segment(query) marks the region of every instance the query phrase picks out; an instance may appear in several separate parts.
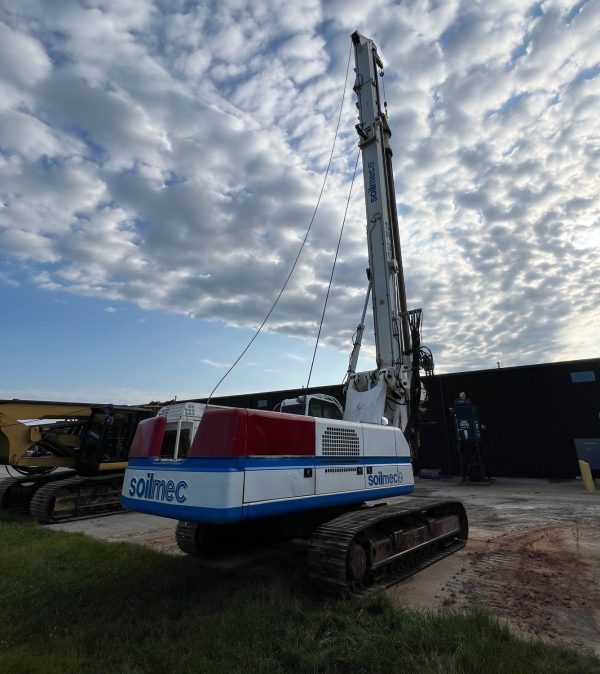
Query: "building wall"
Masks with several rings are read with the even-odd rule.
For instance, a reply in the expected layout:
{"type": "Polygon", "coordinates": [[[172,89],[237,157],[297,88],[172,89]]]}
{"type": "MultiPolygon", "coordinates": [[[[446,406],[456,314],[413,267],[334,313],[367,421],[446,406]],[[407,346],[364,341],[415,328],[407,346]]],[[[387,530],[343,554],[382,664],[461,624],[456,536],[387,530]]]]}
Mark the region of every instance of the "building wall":
{"type": "Polygon", "coordinates": [[[437,422],[435,426],[425,428],[423,434],[423,449],[418,463],[423,467],[441,467],[446,472],[457,474],[458,462],[452,421],[448,418],[447,411],[460,392],[464,391],[479,408],[481,420],[486,427],[483,437],[488,473],[493,476],[561,478],[572,478],[579,474],[574,438],[600,437],[600,359],[594,359],[512,368],[505,368],[468,373],[447,374],[437,377],[431,401],[431,418],[437,422]],[[589,375],[571,377],[576,373],[594,373],[589,375]],[[593,378],[590,382],[576,380],[593,378]]]}
{"type": "MultiPolygon", "coordinates": [[[[448,411],[460,392],[464,392],[479,408],[481,420],[486,427],[483,437],[488,473],[492,476],[571,479],[579,474],[574,438],[600,438],[600,358],[537,365],[438,375],[433,378],[427,424],[422,428],[421,441],[415,468],[441,468],[445,474],[459,474],[459,468],[454,427],[448,411]]],[[[303,389],[286,390],[213,398],[213,403],[240,407],[273,409],[281,400],[302,395],[303,389]]],[[[335,396],[343,403],[342,386],[311,387],[310,392],[320,392],[335,396]]]]}

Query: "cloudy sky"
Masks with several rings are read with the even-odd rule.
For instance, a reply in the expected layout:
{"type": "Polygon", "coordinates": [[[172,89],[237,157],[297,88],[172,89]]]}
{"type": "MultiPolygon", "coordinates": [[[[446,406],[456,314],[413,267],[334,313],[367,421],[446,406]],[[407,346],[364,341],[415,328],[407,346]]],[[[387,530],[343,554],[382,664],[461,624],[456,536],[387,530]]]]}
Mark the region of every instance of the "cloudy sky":
{"type": "MultiPolygon", "coordinates": [[[[207,395],[262,321],[288,273],[314,209],[332,146],[353,30],[374,38],[383,57],[409,305],[424,307],[424,340],[434,350],[438,371],[454,371],[599,356],[600,343],[600,233],[598,187],[600,167],[600,0],[530,2],[514,1],[265,0],[198,2],[187,0],[0,0],[0,301],[2,305],[0,396],[124,402],[207,395]]],[[[349,89],[325,194],[299,265],[267,328],[219,390],[220,394],[301,386],[305,381],[356,157],[355,110],[349,89]]],[[[361,173],[355,185],[312,384],[338,383],[342,378],[365,292],[366,243],[361,173]]],[[[367,348],[362,367],[371,367],[372,348],[367,348]]]]}

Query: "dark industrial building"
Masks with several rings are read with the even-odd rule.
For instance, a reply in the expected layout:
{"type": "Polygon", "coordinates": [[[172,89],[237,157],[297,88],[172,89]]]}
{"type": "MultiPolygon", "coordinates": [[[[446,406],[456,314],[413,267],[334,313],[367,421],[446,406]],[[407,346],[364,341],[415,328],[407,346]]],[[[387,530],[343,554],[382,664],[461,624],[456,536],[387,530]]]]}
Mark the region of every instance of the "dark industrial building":
{"type": "MultiPolygon", "coordinates": [[[[415,467],[416,471],[422,468],[441,469],[443,474],[458,475],[460,470],[455,427],[449,409],[460,393],[464,392],[479,409],[480,420],[483,425],[482,442],[488,474],[493,477],[511,477],[571,479],[579,474],[577,448],[588,453],[585,457],[595,469],[594,461],[600,460],[600,359],[582,360],[436,375],[430,388],[428,423],[421,430],[421,445],[415,467]]],[[[306,392],[303,388],[282,391],[268,392],[213,398],[215,404],[270,410],[283,399],[295,397],[306,392]]],[[[342,385],[311,387],[310,392],[328,393],[343,402],[342,385]]]]}

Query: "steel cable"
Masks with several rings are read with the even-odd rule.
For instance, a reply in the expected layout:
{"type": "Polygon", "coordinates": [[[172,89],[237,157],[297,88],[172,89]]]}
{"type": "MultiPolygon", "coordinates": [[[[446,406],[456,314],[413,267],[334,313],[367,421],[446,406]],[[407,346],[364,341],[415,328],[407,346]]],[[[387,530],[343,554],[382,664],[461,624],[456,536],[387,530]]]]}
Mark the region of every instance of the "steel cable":
{"type": "Polygon", "coordinates": [[[308,390],[312,373],[317,350],[319,342],[332,283],[337,260],[341,243],[349,205],[351,198],[358,162],[360,155],[360,150],[357,155],[350,187],[340,232],[337,246],[326,295],[315,345],[306,387],[308,390]]]}
{"type": "Polygon", "coordinates": [[[308,228],[297,254],[291,269],[283,285],[276,298],[264,319],[246,346],[234,362],[220,379],[212,390],[207,400],[206,405],[208,405],[216,390],[239,362],[248,350],[262,330],[278,303],[295,269],[312,227],[320,204],[331,166],[335,147],[338,135],[345,97],[347,87],[348,75],[352,51],[350,47],[347,64],[346,73],[342,96],[334,138],[329,159],[321,188],[314,211],[310,220],[308,228]]]}

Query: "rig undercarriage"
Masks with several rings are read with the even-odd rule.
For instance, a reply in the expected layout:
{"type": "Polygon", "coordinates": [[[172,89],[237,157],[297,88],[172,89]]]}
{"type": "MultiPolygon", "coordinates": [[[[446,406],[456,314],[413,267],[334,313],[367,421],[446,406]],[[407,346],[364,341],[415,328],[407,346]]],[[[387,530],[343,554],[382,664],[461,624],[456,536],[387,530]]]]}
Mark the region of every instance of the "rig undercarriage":
{"type": "Polygon", "coordinates": [[[0,480],[0,510],[16,515],[29,515],[41,523],[51,523],[110,514],[124,510],[120,500],[124,476],[124,472],[120,471],[87,477],[79,476],[75,470],[52,473],[51,475],[11,477],[0,480]]]}
{"type": "MultiPolygon", "coordinates": [[[[419,496],[407,498],[400,503],[367,505],[343,513],[321,522],[305,537],[308,575],[317,586],[337,595],[367,594],[392,585],[462,548],[468,540],[468,524],[465,509],[461,502],[453,500],[442,501],[419,496]]],[[[212,558],[247,544],[264,542],[268,530],[272,539],[285,537],[282,526],[290,526],[290,518],[279,522],[247,522],[230,526],[208,526],[193,522],[179,521],[176,533],[178,546],[184,552],[195,556],[212,558]]],[[[295,524],[304,529],[314,523],[314,517],[312,523],[299,519],[295,524]]]]}

